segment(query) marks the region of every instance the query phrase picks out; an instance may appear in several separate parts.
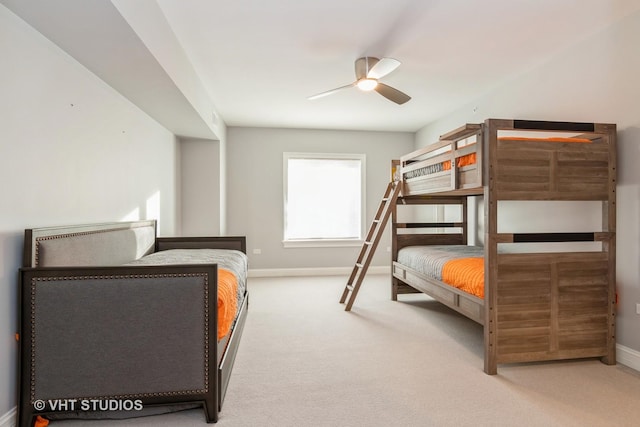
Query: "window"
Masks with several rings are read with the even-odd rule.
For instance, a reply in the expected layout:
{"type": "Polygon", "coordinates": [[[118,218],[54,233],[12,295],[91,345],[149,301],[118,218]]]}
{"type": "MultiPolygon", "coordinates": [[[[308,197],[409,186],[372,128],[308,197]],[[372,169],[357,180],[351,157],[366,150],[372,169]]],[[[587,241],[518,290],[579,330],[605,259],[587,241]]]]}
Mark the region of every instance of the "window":
{"type": "Polygon", "coordinates": [[[365,154],[326,154],[304,153],[284,153],[284,243],[286,247],[361,245],[364,219],[365,154]]]}

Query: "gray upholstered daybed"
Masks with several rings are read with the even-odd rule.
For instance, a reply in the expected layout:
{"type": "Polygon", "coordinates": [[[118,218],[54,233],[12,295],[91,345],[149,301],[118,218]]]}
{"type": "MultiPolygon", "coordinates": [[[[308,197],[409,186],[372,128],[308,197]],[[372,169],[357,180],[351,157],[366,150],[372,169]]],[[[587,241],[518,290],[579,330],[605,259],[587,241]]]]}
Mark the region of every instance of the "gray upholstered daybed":
{"type": "Polygon", "coordinates": [[[37,414],[49,418],[120,418],[153,414],[199,406],[204,406],[207,422],[217,422],[247,314],[248,298],[246,287],[247,265],[245,237],[156,238],[156,221],[136,221],[25,230],[24,265],[20,272],[20,311],[19,427],[32,426],[37,414]],[[228,298],[222,299],[223,286],[228,298]],[[224,322],[226,330],[218,329],[224,322]]]}

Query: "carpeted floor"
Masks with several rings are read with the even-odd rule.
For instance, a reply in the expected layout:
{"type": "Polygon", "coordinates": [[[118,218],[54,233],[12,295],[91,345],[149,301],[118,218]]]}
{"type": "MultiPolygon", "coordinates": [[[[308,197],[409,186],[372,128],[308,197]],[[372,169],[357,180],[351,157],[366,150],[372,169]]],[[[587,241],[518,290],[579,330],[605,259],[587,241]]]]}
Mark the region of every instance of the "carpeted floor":
{"type": "MultiPolygon", "coordinates": [[[[251,278],[249,315],[218,427],[385,426],[569,426],[640,426],[640,373],[620,365],[607,366],[595,360],[509,365],[500,365],[496,377],[483,374],[482,327],[423,295],[403,296],[400,302],[390,302],[389,275],[368,275],[351,313],[344,312],[344,306],[338,303],[346,278],[338,276],[322,277],[251,278]]],[[[186,427],[206,425],[202,409],[165,415],[117,421],[60,421],[51,423],[52,427],[157,426],[186,427]]]]}

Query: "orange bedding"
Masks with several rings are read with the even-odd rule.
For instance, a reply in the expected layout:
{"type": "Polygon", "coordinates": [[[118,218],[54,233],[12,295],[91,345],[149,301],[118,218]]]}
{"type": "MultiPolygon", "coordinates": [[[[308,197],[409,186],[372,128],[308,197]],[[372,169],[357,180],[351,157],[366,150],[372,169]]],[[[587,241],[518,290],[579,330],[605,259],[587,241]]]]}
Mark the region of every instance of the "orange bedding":
{"type": "Polygon", "coordinates": [[[218,340],[219,340],[228,334],[235,318],[238,309],[237,304],[237,289],[238,285],[236,276],[231,271],[219,268],[218,269],[218,300],[217,304],[218,308],[218,340]]]}
{"type": "Polygon", "coordinates": [[[442,272],[442,281],[461,290],[484,299],[484,259],[481,257],[469,257],[450,260],[444,264],[442,272]]]}
{"type": "MultiPolygon", "coordinates": [[[[456,166],[459,167],[475,164],[476,162],[476,153],[471,153],[466,155],[456,158],[456,166]]],[[[443,170],[450,170],[451,168],[451,162],[447,161],[442,164],[443,166],[443,170]]]]}

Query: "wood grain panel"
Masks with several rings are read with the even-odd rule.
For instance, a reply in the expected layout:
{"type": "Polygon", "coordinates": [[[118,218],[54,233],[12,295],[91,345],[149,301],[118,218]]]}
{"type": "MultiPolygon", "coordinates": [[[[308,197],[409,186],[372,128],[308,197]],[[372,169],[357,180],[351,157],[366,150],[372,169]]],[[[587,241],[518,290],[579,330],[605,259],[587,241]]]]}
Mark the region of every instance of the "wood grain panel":
{"type": "Polygon", "coordinates": [[[560,317],[559,322],[561,330],[566,334],[572,334],[578,332],[598,330],[601,331],[607,327],[607,315],[606,314],[575,314],[571,316],[567,316],[565,312],[565,315],[560,317]]]}
{"type": "Polygon", "coordinates": [[[594,144],[509,141],[499,141],[497,155],[498,161],[496,169],[496,187],[499,199],[524,200],[566,200],[606,200],[609,195],[609,153],[607,144],[594,144]]]}
{"type": "Polygon", "coordinates": [[[426,245],[460,245],[463,241],[463,237],[461,234],[447,233],[443,233],[439,234],[397,234],[397,250],[407,246],[426,245]]]}
{"type": "Polygon", "coordinates": [[[479,175],[476,167],[465,167],[464,169],[460,167],[458,181],[459,187],[463,188],[472,187],[479,187],[483,184],[479,180],[479,175]]]}
{"type": "Polygon", "coordinates": [[[587,349],[591,351],[607,348],[608,330],[608,303],[609,295],[608,262],[602,253],[598,261],[592,256],[581,262],[575,261],[558,263],[559,280],[558,321],[558,342],[560,351],[571,351],[587,349]]]}
{"type": "Polygon", "coordinates": [[[562,359],[572,357],[602,356],[606,355],[609,322],[608,313],[609,284],[608,277],[608,256],[606,252],[583,253],[568,253],[538,254],[503,254],[498,256],[498,276],[497,319],[496,330],[499,362],[514,361],[562,359]]]}
{"type": "MultiPolygon", "coordinates": [[[[597,349],[602,350],[606,348],[607,340],[607,330],[602,331],[596,331],[575,333],[577,332],[560,334],[559,340],[560,346],[560,350],[597,349]]],[[[598,355],[605,355],[603,353],[598,355]]]]}
{"type": "Polygon", "coordinates": [[[497,351],[499,363],[501,360],[501,356],[515,353],[519,353],[523,358],[527,354],[537,352],[544,352],[548,350],[550,344],[548,335],[537,335],[527,334],[523,329],[522,332],[519,336],[513,336],[504,338],[499,335],[497,342],[498,349],[497,351]]]}
{"type": "Polygon", "coordinates": [[[472,319],[476,319],[476,321],[481,323],[481,320],[483,316],[483,312],[482,309],[483,305],[475,301],[472,301],[466,298],[459,298],[458,301],[459,312],[472,319]]]}
{"type": "Polygon", "coordinates": [[[434,174],[430,175],[431,178],[427,180],[420,177],[409,179],[405,181],[405,185],[403,191],[403,195],[408,196],[433,192],[452,190],[452,179],[450,173],[440,173],[439,177],[434,174]]]}

